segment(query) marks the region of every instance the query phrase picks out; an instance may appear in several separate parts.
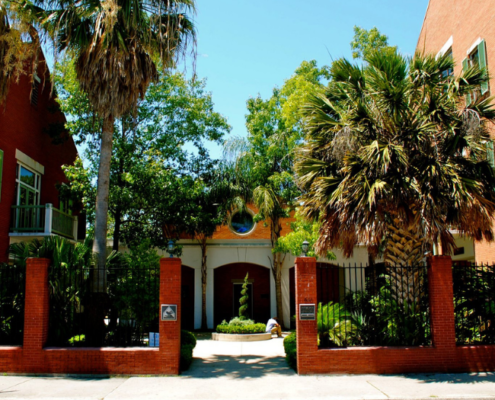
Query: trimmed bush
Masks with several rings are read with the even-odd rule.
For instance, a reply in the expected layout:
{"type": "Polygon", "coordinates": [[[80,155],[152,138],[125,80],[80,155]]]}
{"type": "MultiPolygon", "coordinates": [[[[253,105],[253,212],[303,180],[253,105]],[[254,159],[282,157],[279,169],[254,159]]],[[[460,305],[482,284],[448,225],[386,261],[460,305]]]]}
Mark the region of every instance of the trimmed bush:
{"type": "Polygon", "coordinates": [[[188,370],[193,360],[193,349],[195,348],[197,340],[194,334],[185,330],[181,330],[181,344],[180,367],[180,371],[184,371],[188,370]]]}
{"type": "Polygon", "coordinates": [[[218,333],[235,334],[244,334],[261,333],[265,333],[266,325],[261,323],[256,324],[244,325],[232,325],[222,324],[218,325],[216,329],[218,333]]]}
{"type": "Polygon", "coordinates": [[[286,360],[289,366],[297,372],[297,343],[296,332],[293,332],[285,338],[283,342],[284,348],[286,355],[286,360]]]}

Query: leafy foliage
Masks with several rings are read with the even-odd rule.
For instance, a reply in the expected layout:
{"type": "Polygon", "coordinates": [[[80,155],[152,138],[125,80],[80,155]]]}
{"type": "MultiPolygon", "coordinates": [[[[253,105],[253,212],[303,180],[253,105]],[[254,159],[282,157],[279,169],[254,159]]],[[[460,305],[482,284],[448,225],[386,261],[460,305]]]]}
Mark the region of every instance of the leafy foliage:
{"type": "Polygon", "coordinates": [[[195,348],[197,341],[195,335],[191,332],[182,329],[181,334],[181,342],[180,365],[180,370],[185,371],[189,369],[192,363],[193,359],[193,349],[195,348]]]}
{"type": "Polygon", "coordinates": [[[0,345],[22,345],[24,322],[25,277],[25,265],[17,264],[11,265],[0,263],[0,345]]]}
{"type": "Polygon", "coordinates": [[[241,293],[241,297],[239,301],[240,305],[239,312],[239,319],[244,320],[246,319],[249,314],[248,311],[249,306],[248,303],[249,299],[248,290],[248,283],[249,285],[248,279],[249,273],[247,273],[242,286],[241,293]]]}
{"type": "Polygon", "coordinates": [[[354,36],[351,42],[352,55],[355,60],[356,58],[367,59],[373,52],[385,52],[392,53],[397,51],[397,46],[388,46],[388,37],[385,35],[380,33],[378,29],[375,27],[369,30],[367,30],[358,26],[354,26],[354,36]]]}
{"type": "Polygon", "coordinates": [[[456,77],[445,79],[441,72],[454,66],[450,58],[417,55],[409,60],[396,53],[376,52],[366,58],[367,66],[361,67],[343,59],[334,62],[331,69],[332,78],[324,95],[315,95],[304,108],[307,141],[299,150],[295,169],[299,187],[303,190],[301,211],[304,217],[321,222],[320,237],[316,245],[317,253],[322,254],[333,248],[342,248],[346,256],[351,255],[356,244],[361,243],[371,248],[379,248],[387,237],[390,222],[400,229],[414,228],[424,236],[426,250],[439,241],[444,252],[448,253],[454,246],[453,229],[476,240],[493,240],[491,217],[495,211],[495,175],[486,158],[486,144],[489,140],[488,125],[495,120],[495,113],[489,99],[478,98],[470,106],[465,106],[464,95],[473,90],[485,79],[483,71],[473,68],[456,77]]]}
{"type": "Polygon", "coordinates": [[[297,372],[297,337],[296,332],[292,332],[284,338],[283,342],[284,348],[286,355],[286,360],[289,366],[297,372]]]}
{"type": "Polygon", "coordinates": [[[265,333],[266,325],[261,323],[254,323],[256,324],[242,325],[236,325],[224,324],[226,325],[221,324],[217,325],[216,331],[219,333],[234,334],[244,334],[265,333]]]}

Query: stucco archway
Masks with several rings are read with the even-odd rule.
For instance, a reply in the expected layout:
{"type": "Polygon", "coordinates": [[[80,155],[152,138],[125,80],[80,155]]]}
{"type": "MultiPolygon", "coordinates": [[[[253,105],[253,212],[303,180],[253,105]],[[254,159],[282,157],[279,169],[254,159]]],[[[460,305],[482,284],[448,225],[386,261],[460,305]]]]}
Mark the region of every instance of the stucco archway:
{"type": "Polygon", "coordinates": [[[252,304],[252,318],[257,322],[261,322],[265,323],[270,317],[270,269],[256,264],[239,262],[224,265],[214,269],[214,324],[215,326],[223,320],[229,320],[233,317],[238,315],[239,304],[234,304],[235,285],[240,285],[244,279],[247,273],[249,273],[249,280],[252,286],[251,290],[252,304]]]}

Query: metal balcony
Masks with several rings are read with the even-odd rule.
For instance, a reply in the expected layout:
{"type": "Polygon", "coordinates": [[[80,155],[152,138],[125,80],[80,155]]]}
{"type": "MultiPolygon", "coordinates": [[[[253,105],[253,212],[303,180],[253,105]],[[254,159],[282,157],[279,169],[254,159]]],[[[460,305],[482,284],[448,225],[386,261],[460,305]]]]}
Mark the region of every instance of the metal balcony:
{"type": "Polygon", "coordinates": [[[46,205],[12,206],[12,216],[9,236],[47,236],[55,234],[61,236],[77,241],[78,218],[54,208],[52,204],[44,204],[46,205]]]}

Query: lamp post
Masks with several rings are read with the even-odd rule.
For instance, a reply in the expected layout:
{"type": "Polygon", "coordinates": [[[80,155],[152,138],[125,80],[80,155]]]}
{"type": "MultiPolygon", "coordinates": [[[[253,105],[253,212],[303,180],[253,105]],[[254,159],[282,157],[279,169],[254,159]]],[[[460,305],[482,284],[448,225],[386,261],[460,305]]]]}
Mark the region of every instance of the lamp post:
{"type": "Polygon", "coordinates": [[[173,240],[169,240],[167,248],[167,252],[170,254],[170,258],[173,258],[173,254],[175,249],[174,241],[173,240]]]}
{"type": "Polygon", "coordinates": [[[307,257],[307,255],[309,248],[309,242],[305,240],[302,245],[302,250],[304,258],[305,257],[307,257]]]}

